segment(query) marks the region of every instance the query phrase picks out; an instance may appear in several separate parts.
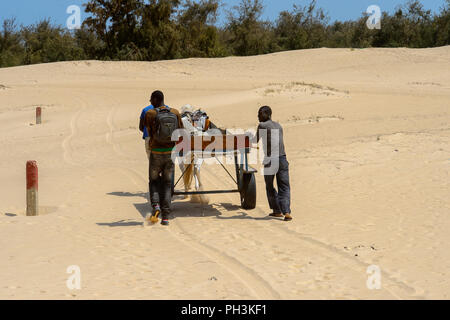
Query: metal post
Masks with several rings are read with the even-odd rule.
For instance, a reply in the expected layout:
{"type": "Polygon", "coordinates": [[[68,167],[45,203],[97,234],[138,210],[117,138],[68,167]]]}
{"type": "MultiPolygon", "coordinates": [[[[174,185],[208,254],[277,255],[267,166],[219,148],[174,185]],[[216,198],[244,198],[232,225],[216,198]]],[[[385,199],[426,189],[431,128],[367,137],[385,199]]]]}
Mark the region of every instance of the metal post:
{"type": "Polygon", "coordinates": [[[42,115],[42,111],[41,107],[37,107],[36,110],[36,125],[38,125],[42,123],[42,118],[41,120],[42,115]]]}

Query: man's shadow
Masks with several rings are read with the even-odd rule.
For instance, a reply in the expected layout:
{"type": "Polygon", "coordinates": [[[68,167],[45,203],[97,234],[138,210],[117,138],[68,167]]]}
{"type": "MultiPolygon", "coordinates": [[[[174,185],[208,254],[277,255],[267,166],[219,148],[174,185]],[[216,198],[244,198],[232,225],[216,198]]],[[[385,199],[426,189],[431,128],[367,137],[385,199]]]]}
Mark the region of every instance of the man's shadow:
{"type": "Polygon", "coordinates": [[[121,220],[121,221],[110,223],[97,223],[98,226],[117,227],[132,227],[141,226],[144,224],[141,222],[139,222],[131,220],[121,220]]]}
{"type": "Polygon", "coordinates": [[[142,197],[148,199],[149,196],[148,193],[140,193],[122,192],[112,192],[106,194],[110,196],[125,197],[142,197]]]}
{"type": "MultiPolygon", "coordinates": [[[[186,201],[183,196],[174,196],[172,200],[172,208],[171,219],[184,218],[191,217],[195,218],[208,217],[219,217],[222,213],[212,204],[205,204],[193,203],[186,201]]],[[[119,192],[114,192],[106,193],[110,196],[130,198],[144,198],[145,202],[132,203],[133,205],[142,217],[144,219],[152,210],[149,200],[149,194],[141,192],[134,193],[130,192],[119,192]]],[[[107,223],[96,223],[100,226],[119,227],[125,227],[142,226],[144,222],[133,220],[122,220],[117,222],[107,223]]]]}
{"type": "MultiPolygon", "coordinates": [[[[222,220],[251,220],[264,221],[273,220],[274,218],[268,216],[266,217],[251,217],[247,212],[237,205],[229,203],[215,203],[205,204],[189,202],[182,196],[174,196],[172,200],[172,208],[171,219],[173,220],[183,218],[196,218],[215,217],[222,220]],[[225,211],[230,213],[236,213],[236,215],[225,217],[221,213],[225,211]]],[[[151,211],[151,205],[149,201],[149,194],[141,192],[137,193],[125,192],[112,192],[107,194],[111,196],[135,198],[144,198],[147,202],[132,203],[144,220],[151,211]]],[[[118,222],[108,223],[98,223],[98,225],[103,226],[115,227],[136,226],[141,225],[144,223],[131,220],[123,220],[118,222]]]]}

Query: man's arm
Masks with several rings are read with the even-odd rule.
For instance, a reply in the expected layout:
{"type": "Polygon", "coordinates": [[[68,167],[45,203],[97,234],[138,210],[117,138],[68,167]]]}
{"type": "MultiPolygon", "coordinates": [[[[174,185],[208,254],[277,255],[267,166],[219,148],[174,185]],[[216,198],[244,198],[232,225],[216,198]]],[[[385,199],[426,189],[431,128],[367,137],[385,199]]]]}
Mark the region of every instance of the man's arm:
{"type": "Polygon", "coordinates": [[[259,129],[260,131],[260,126],[258,125],[256,134],[252,134],[254,133],[250,131],[246,132],[246,135],[249,137],[250,141],[251,144],[253,148],[257,148],[258,143],[259,143],[260,138],[259,129]]]}
{"type": "Polygon", "coordinates": [[[152,110],[150,110],[145,114],[143,122],[143,127],[146,128],[150,138],[152,138],[153,133],[151,129],[154,120],[155,112],[152,110]]]}
{"type": "Polygon", "coordinates": [[[177,114],[178,122],[178,128],[180,129],[184,129],[184,125],[180,114],[177,110],[176,116],[177,114]]]}
{"type": "Polygon", "coordinates": [[[251,138],[251,142],[257,144],[259,143],[261,137],[260,136],[260,130],[261,128],[259,124],[256,130],[256,135],[253,135],[251,138]]]}
{"type": "Polygon", "coordinates": [[[142,132],[144,132],[144,127],[145,129],[144,122],[145,118],[142,118],[141,116],[139,126],[139,130],[142,132]]]}
{"type": "Polygon", "coordinates": [[[142,132],[144,132],[145,125],[145,121],[146,115],[145,109],[144,109],[141,114],[140,118],[139,129],[142,132]]]}

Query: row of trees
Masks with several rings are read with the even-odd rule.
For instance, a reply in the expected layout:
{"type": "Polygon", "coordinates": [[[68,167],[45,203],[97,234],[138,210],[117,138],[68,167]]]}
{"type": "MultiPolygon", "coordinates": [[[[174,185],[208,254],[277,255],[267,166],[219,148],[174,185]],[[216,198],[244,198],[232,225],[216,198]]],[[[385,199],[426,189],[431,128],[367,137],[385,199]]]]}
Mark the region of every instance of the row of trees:
{"type": "Polygon", "coordinates": [[[445,4],[437,14],[433,14],[424,8],[420,1],[410,0],[392,14],[382,13],[381,30],[370,30],[366,25],[368,17],[365,13],[357,20],[351,21],[329,23],[329,18],[323,9],[317,7],[315,0],[306,6],[294,6],[292,10],[281,12],[275,21],[267,21],[262,18],[264,8],[262,0],[241,0],[240,4],[228,12],[225,25],[217,26],[217,18],[222,0],[90,0],[85,6],[85,10],[89,15],[80,30],[70,31],[45,20],[33,25],[18,27],[13,19],[3,21],[0,32],[0,67],[49,62],[92,59],[107,60],[131,60],[148,61],[194,57],[218,57],[232,55],[244,56],[291,50],[324,47],[350,47],[354,48],[375,47],[429,47],[450,45],[450,0],[446,0],[445,4]]]}

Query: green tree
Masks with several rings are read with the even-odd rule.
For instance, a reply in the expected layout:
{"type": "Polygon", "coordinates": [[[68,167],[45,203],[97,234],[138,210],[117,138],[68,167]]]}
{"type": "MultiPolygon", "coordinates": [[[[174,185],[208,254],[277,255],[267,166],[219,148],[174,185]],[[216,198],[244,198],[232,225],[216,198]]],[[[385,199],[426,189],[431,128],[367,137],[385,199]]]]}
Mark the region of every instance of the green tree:
{"type": "Polygon", "coordinates": [[[100,40],[98,36],[85,25],[83,25],[81,29],[76,30],[73,34],[77,45],[83,52],[86,59],[102,59],[105,46],[104,41],[100,40]]]}
{"type": "Polygon", "coordinates": [[[373,46],[378,47],[400,47],[407,46],[408,40],[407,32],[408,28],[408,21],[402,9],[399,9],[391,16],[384,12],[382,16],[381,23],[382,28],[378,31],[374,37],[373,42],[373,46]]]}
{"type": "MultiPolygon", "coordinates": [[[[350,47],[355,48],[365,48],[373,46],[374,37],[378,31],[377,29],[371,30],[367,27],[367,21],[369,17],[365,12],[362,17],[352,23],[353,28],[351,34],[351,43],[350,47]]],[[[382,28],[384,27],[382,23],[382,28]]]]}
{"type": "Polygon", "coordinates": [[[346,48],[353,47],[353,39],[354,31],[356,24],[354,21],[348,21],[344,22],[336,21],[331,25],[327,27],[327,37],[326,46],[334,48],[346,48]]]}
{"type": "Polygon", "coordinates": [[[425,10],[422,4],[417,0],[409,0],[407,3],[405,8],[406,12],[406,17],[407,21],[406,26],[407,46],[412,47],[429,47],[433,45],[433,22],[432,15],[430,10],[425,10]]]}
{"type": "Polygon", "coordinates": [[[180,46],[180,33],[174,16],[180,4],[180,0],[150,0],[149,3],[144,5],[140,15],[141,20],[139,48],[143,49],[146,60],[157,60],[181,58],[182,56],[180,46]]]}
{"type": "Polygon", "coordinates": [[[13,19],[3,21],[0,27],[0,67],[47,62],[87,59],[126,60],[138,60],[149,61],[193,57],[212,57],[230,55],[252,55],[269,53],[278,51],[322,47],[425,47],[450,45],[450,0],[446,0],[440,12],[434,15],[417,0],[409,0],[392,14],[382,13],[381,30],[369,30],[366,25],[368,16],[365,12],[356,20],[342,22],[337,21],[329,25],[327,16],[322,9],[318,8],[316,0],[303,7],[295,6],[289,11],[282,11],[275,22],[262,20],[263,0],[243,0],[228,13],[227,21],[224,27],[218,28],[215,24],[221,0],[88,0],[84,10],[89,14],[81,29],[72,31],[51,24],[49,20],[44,20],[32,25],[18,29],[13,19]]]}
{"type": "Polygon", "coordinates": [[[382,25],[382,29],[377,32],[373,42],[375,47],[425,47],[432,46],[434,41],[433,38],[433,18],[430,10],[424,10],[423,5],[418,1],[409,0],[406,4],[402,6],[391,16],[385,13],[383,14],[382,25]]]}
{"type": "Polygon", "coordinates": [[[62,61],[81,60],[85,58],[83,51],[77,44],[71,33],[61,27],[52,25],[50,20],[46,19],[36,24],[23,28],[21,32],[25,50],[24,64],[44,63],[62,61]]]}
{"type": "Polygon", "coordinates": [[[141,11],[144,4],[143,0],[90,0],[85,6],[85,12],[91,15],[84,21],[84,25],[98,36],[104,42],[105,48],[104,55],[114,58],[121,50],[131,43],[135,43],[139,34],[138,29],[141,11]]]}
{"type": "Polygon", "coordinates": [[[309,5],[302,7],[295,5],[292,11],[282,11],[280,14],[275,27],[275,33],[279,46],[284,50],[291,50],[320,47],[325,45],[327,38],[327,28],[328,18],[323,9],[318,9],[316,0],[312,0],[309,5]]]}
{"type": "Polygon", "coordinates": [[[178,15],[177,22],[179,27],[181,39],[180,47],[182,48],[182,57],[214,57],[224,55],[224,50],[220,43],[217,29],[214,25],[217,19],[219,4],[220,4],[219,0],[203,0],[196,2],[190,0],[186,0],[183,4],[183,8],[178,15]]]}
{"type": "Polygon", "coordinates": [[[17,30],[15,20],[13,19],[8,19],[3,21],[2,28],[0,35],[0,67],[8,67],[15,66],[23,64],[24,49],[21,43],[21,39],[20,34],[17,30]]]}
{"type": "Polygon", "coordinates": [[[261,20],[262,13],[264,8],[261,0],[241,0],[239,5],[233,7],[233,11],[228,12],[228,21],[225,30],[225,42],[231,48],[234,55],[244,56],[262,54],[273,52],[275,40],[271,24],[269,22],[261,20]]]}
{"type": "Polygon", "coordinates": [[[450,45],[450,0],[446,0],[446,4],[442,7],[441,11],[438,16],[435,17],[434,22],[435,33],[434,46],[441,46],[450,45]]]}

